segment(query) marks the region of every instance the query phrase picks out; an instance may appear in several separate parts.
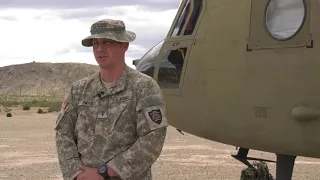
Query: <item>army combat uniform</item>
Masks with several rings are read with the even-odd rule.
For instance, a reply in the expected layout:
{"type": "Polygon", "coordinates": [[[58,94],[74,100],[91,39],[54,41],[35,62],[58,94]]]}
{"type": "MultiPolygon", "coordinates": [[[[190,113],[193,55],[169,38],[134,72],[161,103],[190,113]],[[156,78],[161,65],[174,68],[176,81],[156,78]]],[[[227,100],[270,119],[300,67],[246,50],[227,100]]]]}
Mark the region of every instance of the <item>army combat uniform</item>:
{"type": "Polygon", "coordinates": [[[168,125],[165,113],[165,106],[163,96],[157,83],[151,78],[127,66],[120,78],[115,85],[108,87],[104,86],[99,73],[93,75],[78,81],[73,84],[58,116],[55,129],[56,131],[56,144],[60,167],[65,180],[73,179],[80,171],[78,166],[83,165],[96,168],[103,164],[106,164],[120,175],[122,179],[129,180],[151,180],[151,166],[160,155],[164,142],[168,125]]]}

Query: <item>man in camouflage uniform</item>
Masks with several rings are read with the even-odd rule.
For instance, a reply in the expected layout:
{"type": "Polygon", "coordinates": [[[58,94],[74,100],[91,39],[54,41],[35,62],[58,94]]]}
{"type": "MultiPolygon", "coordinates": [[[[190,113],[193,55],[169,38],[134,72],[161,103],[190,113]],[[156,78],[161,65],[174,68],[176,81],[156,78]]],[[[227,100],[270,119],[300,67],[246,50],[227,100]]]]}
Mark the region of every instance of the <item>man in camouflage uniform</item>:
{"type": "Polygon", "coordinates": [[[128,48],[130,42],[134,40],[136,36],[133,32],[127,31],[123,22],[119,20],[104,19],[95,23],[91,26],[91,35],[82,40],[82,45],[86,47],[93,47],[94,55],[101,71],[98,73],[73,83],[71,88],[64,102],[56,123],[56,145],[60,167],[64,179],[91,180],[104,180],[102,171],[106,171],[108,176],[116,177],[127,180],[152,180],[151,167],[161,153],[165,138],[168,124],[166,119],[164,98],[159,86],[153,79],[127,66],[124,61],[125,53],[128,48]]]}

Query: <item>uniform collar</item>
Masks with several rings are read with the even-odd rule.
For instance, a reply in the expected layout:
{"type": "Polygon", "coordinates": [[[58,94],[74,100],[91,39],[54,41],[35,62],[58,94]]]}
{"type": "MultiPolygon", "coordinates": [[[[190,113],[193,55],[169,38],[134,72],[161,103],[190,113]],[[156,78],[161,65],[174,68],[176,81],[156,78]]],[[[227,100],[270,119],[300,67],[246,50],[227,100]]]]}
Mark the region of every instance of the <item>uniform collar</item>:
{"type": "Polygon", "coordinates": [[[125,89],[126,88],[127,80],[127,76],[129,71],[129,67],[126,65],[120,77],[112,87],[110,87],[106,88],[101,80],[101,76],[100,72],[96,75],[93,82],[92,93],[93,96],[97,96],[98,95],[102,97],[110,95],[112,95],[125,89]]]}

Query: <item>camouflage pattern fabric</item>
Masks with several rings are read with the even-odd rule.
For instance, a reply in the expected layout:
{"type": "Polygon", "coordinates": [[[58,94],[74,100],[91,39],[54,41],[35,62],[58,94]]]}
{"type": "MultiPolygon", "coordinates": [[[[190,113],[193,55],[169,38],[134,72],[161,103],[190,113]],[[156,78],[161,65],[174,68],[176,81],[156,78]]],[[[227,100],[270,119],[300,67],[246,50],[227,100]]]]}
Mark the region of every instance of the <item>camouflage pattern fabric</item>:
{"type": "Polygon", "coordinates": [[[117,177],[113,177],[109,178],[109,180],[123,180],[121,178],[117,177]]]}
{"type": "Polygon", "coordinates": [[[87,37],[82,40],[82,45],[86,47],[91,47],[92,45],[92,40],[96,38],[104,38],[109,39],[120,42],[130,42],[134,41],[136,37],[136,33],[126,30],[126,28],[124,22],[120,20],[106,19],[104,19],[94,23],[91,27],[91,35],[87,37]]]}
{"type": "Polygon", "coordinates": [[[83,165],[91,167],[97,168],[102,164],[106,164],[118,173],[122,179],[129,180],[151,180],[151,167],[161,153],[165,139],[168,124],[166,119],[164,98],[159,86],[152,78],[131,68],[126,66],[125,70],[114,86],[108,87],[102,85],[100,73],[88,77],[74,83],[64,103],[57,120],[55,128],[56,132],[56,144],[58,157],[61,170],[64,179],[68,180],[79,171],[79,165],[83,165]]]}
{"type": "Polygon", "coordinates": [[[269,172],[269,170],[266,163],[262,162],[254,162],[253,165],[253,169],[252,167],[248,167],[243,170],[241,174],[240,180],[274,180],[272,176],[269,172]]]}

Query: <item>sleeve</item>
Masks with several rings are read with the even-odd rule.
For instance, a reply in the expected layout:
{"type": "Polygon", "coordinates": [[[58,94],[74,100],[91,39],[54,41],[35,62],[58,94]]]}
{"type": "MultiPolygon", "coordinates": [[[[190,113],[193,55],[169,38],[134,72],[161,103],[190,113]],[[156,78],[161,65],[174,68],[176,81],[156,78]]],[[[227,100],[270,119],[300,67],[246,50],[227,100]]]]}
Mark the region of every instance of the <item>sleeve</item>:
{"type": "Polygon", "coordinates": [[[56,134],[55,141],[56,139],[56,146],[59,163],[63,178],[65,180],[75,179],[78,174],[82,171],[78,169],[82,163],[79,154],[77,150],[76,139],[74,136],[75,125],[77,117],[76,104],[73,99],[72,89],[66,97],[62,105],[61,110],[57,119],[55,128],[56,134]]]}
{"type": "Polygon", "coordinates": [[[166,116],[165,111],[165,105],[161,91],[159,87],[154,81],[150,81],[148,86],[143,87],[140,94],[136,107],[137,115],[137,133],[139,137],[137,141],[129,148],[124,152],[118,155],[106,164],[115,171],[120,175],[122,179],[132,179],[138,176],[148,170],[157,159],[160,155],[163,147],[166,135],[168,125],[166,116]]]}

